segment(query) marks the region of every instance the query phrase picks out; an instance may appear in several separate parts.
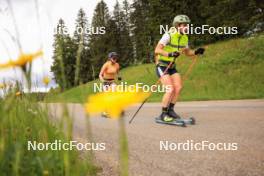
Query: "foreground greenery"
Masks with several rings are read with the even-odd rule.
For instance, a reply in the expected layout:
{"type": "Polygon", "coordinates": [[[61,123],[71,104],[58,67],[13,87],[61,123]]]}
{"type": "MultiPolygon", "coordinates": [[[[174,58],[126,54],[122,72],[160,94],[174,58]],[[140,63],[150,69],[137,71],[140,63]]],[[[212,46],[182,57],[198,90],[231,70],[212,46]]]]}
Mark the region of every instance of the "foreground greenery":
{"type": "MultiPolygon", "coordinates": [[[[200,56],[190,75],[184,83],[184,87],[180,99],[181,101],[194,100],[212,100],[237,99],[264,98],[264,70],[263,72],[264,62],[263,58],[264,54],[263,48],[264,38],[264,34],[258,36],[249,38],[231,40],[209,45],[204,56],[200,56]]],[[[123,80],[131,84],[139,82],[150,85],[154,84],[158,78],[155,73],[154,64],[144,64],[123,69],[121,73],[123,80]]],[[[100,83],[96,80],[69,90],[62,93],[50,95],[46,100],[48,101],[57,102],[63,101],[68,102],[81,103],[85,102],[88,95],[93,93],[93,87],[94,83],[100,83]]],[[[184,74],[192,62],[191,58],[181,57],[177,61],[177,67],[184,77],[184,74]]],[[[149,100],[153,102],[161,100],[162,93],[153,93],[149,100]]]]}
{"type": "Polygon", "coordinates": [[[92,165],[91,157],[87,155],[87,157],[80,158],[80,153],[75,150],[71,150],[67,151],[63,150],[44,150],[38,151],[28,150],[28,141],[35,141],[38,143],[44,143],[53,142],[56,140],[60,140],[64,142],[70,141],[72,132],[71,127],[71,121],[64,119],[68,116],[65,112],[63,116],[64,122],[61,122],[56,125],[52,123],[48,117],[47,109],[43,106],[38,105],[36,100],[31,97],[26,97],[26,95],[16,95],[12,93],[4,99],[0,99],[0,165],[1,175],[11,176],[12,175],[26,175],[30,176],[41,175],[85,175],[95,175],[97,171],[96,167],[92,165]],[[67,134],[62,131],[66,129],[67,134]],[[63,124],[67,124],[66,128],[63,124]]]}

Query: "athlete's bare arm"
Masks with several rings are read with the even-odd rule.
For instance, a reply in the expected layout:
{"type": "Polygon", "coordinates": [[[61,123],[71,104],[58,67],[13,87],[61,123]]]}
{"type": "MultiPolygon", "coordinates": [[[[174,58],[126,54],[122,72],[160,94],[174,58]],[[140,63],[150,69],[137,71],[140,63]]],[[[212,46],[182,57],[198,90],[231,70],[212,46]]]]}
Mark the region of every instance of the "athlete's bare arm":
{"type": "Polygon", "coordinates": [[[107,64],[105,63],[101,69],[99,74],[99,78],[101,81],[105,81],[104,80],[103,76],[105,71],[107,68],[107,64]]]}

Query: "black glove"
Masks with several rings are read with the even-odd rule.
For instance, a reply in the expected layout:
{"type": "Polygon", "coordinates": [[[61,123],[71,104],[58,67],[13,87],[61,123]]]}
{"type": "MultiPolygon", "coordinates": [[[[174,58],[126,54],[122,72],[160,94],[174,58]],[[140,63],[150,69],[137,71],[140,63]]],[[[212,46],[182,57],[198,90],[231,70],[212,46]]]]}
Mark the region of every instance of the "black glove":
{"type": "Polygon", "coordinates": [[[168,53],[168,57],[173,57],[177,58],[180,54],[179,52],[170,52],[172,53],[168,53]]]}
{"type": "Polygon", "coordinates": [[[204,53],[205,49],[203,48],[197,48],[199,49],[195,50],[195,55],[202,54],[204,53]]]}
{"type": "Polygon", "coordinates": [[[122,77],[118,77],[118,81],[121,81],[122,79],[122,77]]]}

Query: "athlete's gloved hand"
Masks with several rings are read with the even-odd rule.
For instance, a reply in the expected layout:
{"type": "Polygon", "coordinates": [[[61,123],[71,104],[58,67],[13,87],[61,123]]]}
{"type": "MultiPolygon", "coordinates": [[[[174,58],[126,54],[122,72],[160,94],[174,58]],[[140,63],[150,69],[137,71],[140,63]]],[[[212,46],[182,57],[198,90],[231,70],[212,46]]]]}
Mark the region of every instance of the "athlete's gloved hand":
{"type": "Polygon", "coordinates": [[[118,77],[118,81],[121,81],[122,79],[122,77],[118,77]]]}
{"type": "Polygon", "coordinates": [[[195,55],[202,54],[204,53],[205,49],[203,48],[197,48],[199,49],[195,50],[195,55]]]}
{"type": "Polygon", "coordinates": [[[170,52],[172,53],[168,53],[168,57],[173,57],[177,58],[180,54],[179,52],[170,52]]]}

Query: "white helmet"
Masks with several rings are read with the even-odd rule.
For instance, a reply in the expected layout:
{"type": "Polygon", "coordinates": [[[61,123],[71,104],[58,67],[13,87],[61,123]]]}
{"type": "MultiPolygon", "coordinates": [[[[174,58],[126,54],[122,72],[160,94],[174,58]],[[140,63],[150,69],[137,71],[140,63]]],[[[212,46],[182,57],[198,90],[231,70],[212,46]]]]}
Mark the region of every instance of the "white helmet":
{"type": "Polygon", "coordinates": [[[174,28],[177,24],[182,23],[190,23],[191,22],[190,18],[186,15],[179,15],[175,16],[175,17],[172,24],[174,28]]]}

